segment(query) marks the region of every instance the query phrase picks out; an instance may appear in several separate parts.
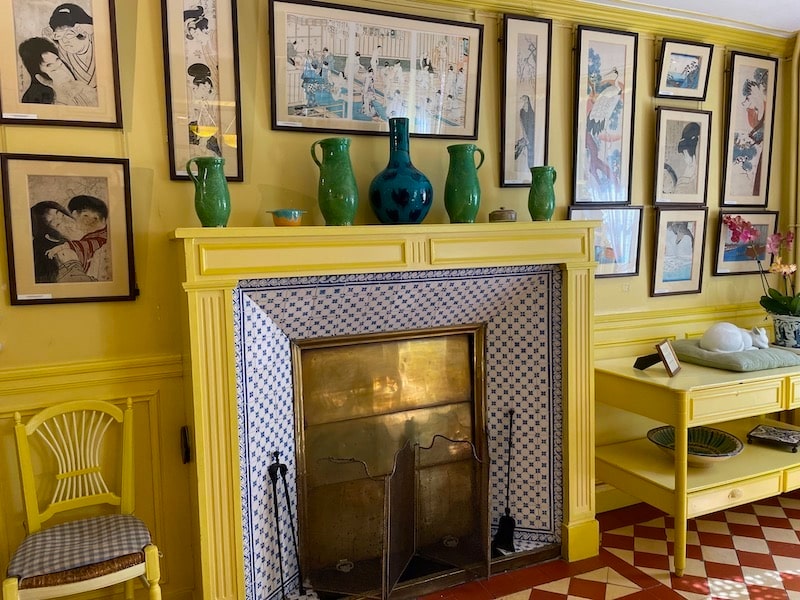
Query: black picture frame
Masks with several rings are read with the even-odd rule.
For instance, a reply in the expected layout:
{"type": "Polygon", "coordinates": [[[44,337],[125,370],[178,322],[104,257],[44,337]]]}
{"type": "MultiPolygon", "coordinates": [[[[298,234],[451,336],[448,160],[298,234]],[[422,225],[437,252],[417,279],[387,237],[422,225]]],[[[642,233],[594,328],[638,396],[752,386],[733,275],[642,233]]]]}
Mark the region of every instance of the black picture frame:
{"type": "Polygon", "coordinates": [[[710,44],[665,38],[662,41],[656,84],[655,96],[659,98],[667,98],[705,101],[707,93],[714,46],[710,44]]]}
{"type": "Polygon", "coordinates": [[[161,0],[163,49],[166,95],[167,130],[170,176],[171,180],[189,180],[186,164],[190,158],[208,156],[223,157],[226,180],[239,182],[244,180],[241,105],[238,49],[237,8],[236,0],[206,0],[201,4],[191,6],[180,0],[161,0]]]}
{"type": "Polygon", "coordinates": [[[656,207],[656,224],[654,240],[654,265],[651,282],[651,297],[671,295],[700,293],[702,288],[703,264],[708,212],[707,207],[698,208],[690,207],[656,207]]]}
{"type": "Polygon", "coordinates": [[[42,0],[38,2],[9,2],[0,3],[0,114],[0,124],[15,124],[77,127],[122,128],[122,117],[115,9],[115,0],[76,0],[67,4],[57,0],[42,0]],[[58,57],[45,65],[41,59],[49,53],[58,57]]]}
{"type": "Polygon", "coordinates": [[[501,158],[500,187],[530,187],[532,179],[531,168],[547,164],[550,97],[550,77],[552,34],[552,20],[521,15],[505,14],[503,20],[503,80],[501,108],[501,158]]]}
{"type": "Polygon", "coordinates": [[[568,206],[568,216],[569,220],[598,220],[603,223],[594,231],[594,260],[598,263],[594,273],[596,278],[635,276],[639,274],[640,255],[642,232],[642,206],[568,206]]]}
{"type": "Polygon", "coordinates": [[[10,304],[21,305],[134,300],[137,294],[134,269],[129,160],[125,159],[0,153],[0,169],[2,173],[4,216],[9,273],[10,304]]]}
{"type": "Polygon", "coordinates": [[[779,211],[729,210],[720,210],[719,215],[716,251],[715,256],[714,275],[722,276],[760,273],[757,262],[759,259],[766,270],[771,263],[771,257],[766,251],[767,237],[777,232],[779,215],[779,211]],[[734,217],[739,216],[748,222],[760,232],[757,240],[746,242],[732,242],[730,231],[723,221],[726,216],[734,217]]]}
{"type": "Polygon", "coordinates": [[[633,141],[633,129],[636,95],[638,33],[590,27],[579,24],[577,31],[577,67],[575,71],[575,89],[573,153],[573,204],[631,204],[633,141]]]}
{"type": "Polygon", "coordinates": [[[477,139],[482,50],[483,24],[445,20],[304,0],[270,0],[269,20],[272,129],[374,135],[388,133],[388,118],[408,117],[410,135],[440,138],[477,139]],[[375,77],[379,68],[382,77],[375,77]]]}
{"type": "Polygon", "coordinates": [[[712,111],[658,107],[656,111],[656,145],[654,183],[654,205],[706,205],[710,156],[710,148],[712,111]]]}
{"type": "Polygon", "coordinates": [[[722,206],[751,206],[765,208],[768,204],[768,198],[778,71],[778,58],[733,51],[730,55],[730,68],[727,113],[727,127],[725,137],[725,156],[723,164],[722,206]]]}

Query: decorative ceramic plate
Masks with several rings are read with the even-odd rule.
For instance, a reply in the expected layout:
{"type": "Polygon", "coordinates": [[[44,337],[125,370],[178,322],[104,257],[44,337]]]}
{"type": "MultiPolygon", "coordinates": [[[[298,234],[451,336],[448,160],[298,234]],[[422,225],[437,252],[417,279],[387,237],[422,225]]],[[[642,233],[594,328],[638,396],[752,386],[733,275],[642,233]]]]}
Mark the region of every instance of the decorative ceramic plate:
{"type": "MultiPolygon", "coordinates": [[[[744,446],[738,438],[727,432],[721,430],[703,426],[688,428],[688,464],[692,466],[707,466],[715,462],[727,459],[740,453],[744,446]]],[[[674,457],[675,435],[675,430],[673,426],[661,426],[647,432],[648,439],[669,454],[674,457]]]]}

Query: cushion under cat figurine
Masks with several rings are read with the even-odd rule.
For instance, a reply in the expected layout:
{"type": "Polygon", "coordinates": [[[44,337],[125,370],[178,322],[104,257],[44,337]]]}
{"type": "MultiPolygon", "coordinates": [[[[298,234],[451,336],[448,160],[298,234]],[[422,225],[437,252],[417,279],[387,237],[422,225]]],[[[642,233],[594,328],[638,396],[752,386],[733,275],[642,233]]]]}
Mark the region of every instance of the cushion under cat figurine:
{"type": "Polygon", "coordinates": [[[750,331],[727,322],[721,322],[713,325],[704,333],[699,342],[699,346],[706,350],[714,352],[737,352],[742,350],[768,348],[769,342],[765,328],[753,327],[750,331]]]}

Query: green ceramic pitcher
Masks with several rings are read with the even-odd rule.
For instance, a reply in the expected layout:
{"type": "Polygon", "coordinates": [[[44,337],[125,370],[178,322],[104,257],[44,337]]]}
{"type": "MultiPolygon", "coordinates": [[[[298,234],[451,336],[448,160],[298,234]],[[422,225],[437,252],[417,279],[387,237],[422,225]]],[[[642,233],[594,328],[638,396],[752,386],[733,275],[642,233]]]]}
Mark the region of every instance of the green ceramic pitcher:
{"type": "Polygon", "coordinates": [[[224,159],[220,157],[195,157],[187,160],[186,169],[189,177],[195,185],[195,210],[203,227],[226,227],[231,209],[229,192],[224,171],[224,159]],[[197,174],[193,172],[192,165],[197,167],[197,174]]]}
{"type": "Polygon", "coordinates": [[[358,205],[358,192],[349,154],[350,138],[326,138],[314,142],[310,149],[312,158],[320,171],[318,190],[318,204],[327,225],[353,225],[358,205]],[[317,146],[321,149],[322,160],[317,157],[317,146]]]}
{"type": "Polygon", "coordinates": [[[474,223],[480,206],[481,192],[477,172],[484,161],[484,152],[474,144],[455,144],[447,147],[450,158],[449,168],[445,184],[445,207],[451,223],[474,223]],[[477,166],[475,162],[475,156],[476,152],[481,156],[477,166]]]}
{"type": "Polygon", "coordinates": [[[531,168],[532,181],[528,199],[528,207],[532,220],[537,221],[547,221],[551,220],[555,207],[555,199],[554,186],[557,176],[556,170],[551,166],[539,166],[531,168]]]}

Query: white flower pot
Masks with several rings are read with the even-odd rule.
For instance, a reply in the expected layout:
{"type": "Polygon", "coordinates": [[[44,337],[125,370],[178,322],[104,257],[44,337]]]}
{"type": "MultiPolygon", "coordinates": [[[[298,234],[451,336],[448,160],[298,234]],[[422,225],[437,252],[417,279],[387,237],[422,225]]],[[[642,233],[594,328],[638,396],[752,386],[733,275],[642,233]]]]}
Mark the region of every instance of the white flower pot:
{"type": "Polygon", "coordinates": [[[773,320],[775,340],[775,345],[793,348],[800,348],[800,317],[795,316],[771,314],[773,320]]]}

